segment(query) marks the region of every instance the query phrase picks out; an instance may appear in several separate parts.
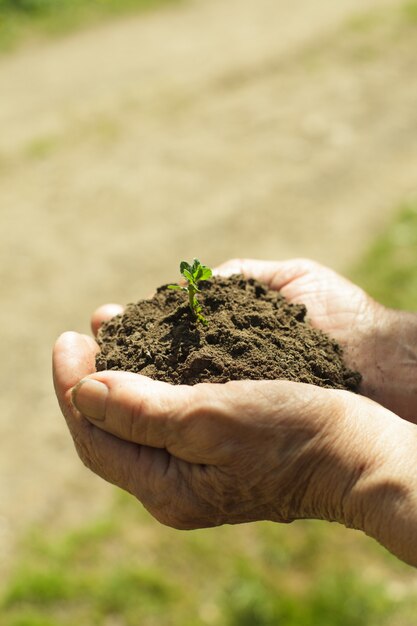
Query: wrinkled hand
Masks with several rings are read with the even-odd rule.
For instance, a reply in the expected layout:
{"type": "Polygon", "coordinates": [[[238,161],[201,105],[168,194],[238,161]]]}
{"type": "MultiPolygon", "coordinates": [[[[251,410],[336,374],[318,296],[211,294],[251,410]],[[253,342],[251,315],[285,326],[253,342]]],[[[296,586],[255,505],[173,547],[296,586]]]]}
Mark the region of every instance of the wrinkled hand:
{"type": "MultiPolygon", "coordinates": [[[[100,476],[135,495],[156,518],[168,525],[185,529],[265,519],[286,522],[301,518],[334,520],[365,531],[406,561],[417,565],[417,546],[414,538],[417,521],[417,505],[415,493],[415,428],[375,403],[354,394],[283,381],[242,381],[218,385],[174,386],[125,372],[95,372],[95,357],[98,347],[93,338],[66,332],[56,343],[54,351],[54,379],[57,396],[80,456],[86,465],[100,476]]],[[[330,270],[308,261],[299,260],[280,263],[253,261],[232,261],[219,268],[222,273],[241,273],[258,279],[281,291],[289,301],[306,303],[312,323],[330,334],[344,345],[348,364],[361,370],[365,376],[364,393],[370,388],[365,367],[375,359],[373,324],[378,322],[382,309],[359,289],[330,270]]],[[[102,322],[123,310],[119,305],[107,305],[93,315],[92,326],[95,333],[102,322]]]]}
{"type": "Polygon", "coordinates": [[[340,519],[344,505],[343,498],[357,478],[358,459],[351,438],[352,431],[362,430],[353,417],[348,429],[346,414],[354,413],[351,404],[358,399],[349,393],[330,392],[311,386],[278,381],[242,381],[218,385],[174,386],[125,372],[100,372],[84,378],[92,369],[95,347],[93,340],[70,332],[61,337],[55,349],[55,383],[59,399],[81,458],[94,471],[137,496],[156,518],[180,529],[265,519],[288,521],[302,517],[340,519]]]}
{"type": "MultiPolygon", "coordinates": [[[[57,395],[79,454],[84,463],[97,474],[135,495],[161,523],[181,529],[188,529],[260,520],[287,522],[301,518],[333,520],[367,531],[403,559],[413,562],[417,550],[409,538],[415,532],[395,519],[395,513],[403,508],[402,497],[408,491],[402,467],[415,438],[414,427],[372,402],[350,393],[283,381],[240,381],[219,385],[174,386],[125,372],[92,373],[97,347],[93,339],[74,333],[66,333],[57,341],[54,352],[54,376],[57,395]],[[390,508],[390,516],[386,516],[380,506],[390,508]]],[[[416,479],[411,469],[410,480],[416,479]]]]}

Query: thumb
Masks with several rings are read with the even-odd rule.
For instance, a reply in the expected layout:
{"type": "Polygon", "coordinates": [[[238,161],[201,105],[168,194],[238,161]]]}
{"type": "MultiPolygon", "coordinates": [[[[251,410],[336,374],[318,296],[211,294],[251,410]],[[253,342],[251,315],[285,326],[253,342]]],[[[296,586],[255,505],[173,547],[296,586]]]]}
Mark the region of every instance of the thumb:
{"type": "Polygon", "coordinates": [[[187,446],[187,440],[192,439],[193,422],[203,410],[194,387],[173,385],[128,372],[106,371],[96,373],[81,380],[72,390],[72,399],[75,406],[89,421],[99,428],[124,440],[155,448],[165,449],[175,456],[191,462],[201,462],[200,457],[190,450],[186,452],[192,445],[187,446]]]}
{"type": "Polygon", "coordinates": [[[218,464],[228,463],[241,448],[253,444],[254,431],[261,433],[263,438],[268,431],[274,431],[282,416],[294,409],[294,403],[300,408],[308,401],[310,386],[286,381],[236,381],[223,384],[201,384],[193,386],[172,385],[135,374],[124,372],[107,371],[94,374],[83,379],[73,390],[73,401],[77,409],[94,425],[124,440],[151,447],[165,449],[172,455],[189,463],[218,464]]]}

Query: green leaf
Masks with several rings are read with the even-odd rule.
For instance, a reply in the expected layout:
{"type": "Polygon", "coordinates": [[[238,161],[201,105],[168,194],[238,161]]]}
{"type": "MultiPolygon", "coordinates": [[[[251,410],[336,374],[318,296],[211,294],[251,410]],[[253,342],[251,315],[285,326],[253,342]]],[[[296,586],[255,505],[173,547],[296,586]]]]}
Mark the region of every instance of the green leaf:
{"type": "Polygon", "coordinates": [[[192,265],[185,261],[180,262],[180,271],[182,275],[188,282],[188,287],[182,287],[178,285],[169,285],[168,288],[176,290],[180,290],[188,292],[190,307],[195,317],[204,324],[208,323],[202,314],[202,307],[198,302],[195,296],[196,293],[200,292],[198,285],[199,281],[209,279],[212,275],[212,270],[208,267],[202,264],[198,259],[194,258],[192,265]]]}
{"type": "Polygon", "coordinates": [[[195,260],[193,267],[193,275],[196,282],[198,282],[201,280],[206,280],[212,276],[212,270],[208,267],[202,264],[196,259],[195,260]],[[198,265],[195,264],[198,263],[198,265]]]}
{"type": "Polygon", "coordinates": [[[181,285],[171,284],[173,285],[168,285],[167,288],[172,290],[176,290],[187,291],[187,288],[183,287],[179,286],[181,285]]]}
{"type": "Polygon", "coordinates": [[[209,267],[205,266],[201,266],[201,273],[200,280],[207,280],[212,277],[213,274],[211,269],[209,267]]]}
{"type": "Polygon", "coordinates": [[[194,275],[196,273],[198,269],[201,265],[200,261],[198,259],[194,258],[193,263],[191,270],[191,271],[194,275]]]}
{"type": "Polygon", "coordinates": [[[198,282],[201,278],[201,277],[203,270],[203,266],[200,265],[196,270],[194,273],[194,277],[196,282],[198,282]]]}
{"type": "Polygon", "coordinates": [[[184,268],[183,273],[182,271],[184,277],[192,284],[194,283],[194,278],[192,274],[191,274],[189,270],[185,269],[184,268]]]}
{"type": "Polygon", "coordinates": [[[180,264],[180,272],[183,276],[184,275],[184,271],[186,270],[191,273],[192,273],[192,269],[190,265],[185,261],[182,261],[180,264]]]}

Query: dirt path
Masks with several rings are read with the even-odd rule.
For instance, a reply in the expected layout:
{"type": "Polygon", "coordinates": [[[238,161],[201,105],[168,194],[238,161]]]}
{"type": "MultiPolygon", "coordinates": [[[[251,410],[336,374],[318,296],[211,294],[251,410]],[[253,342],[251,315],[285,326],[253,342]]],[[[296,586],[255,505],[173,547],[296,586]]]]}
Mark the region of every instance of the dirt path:
{"type": "Polygon", "coordinates": [[[110,497],[113,490],[87,472],[77,460],[55,404],[50,381],[50,347],[57,334],[68,328],[86,331],[89,311],[105,300],[125,302],[147,294],[156,284],[176,278],[178,260],[198,255],[210,265],[234,255],[272,258],[307,254],[341,269],[354,260],[399,201],[415,190],[417,167],[417,83],[415,79],[416,27],[399,21],[395,10],[402,2],[385,2],[393,12],[389,21],[375,17],[356,19],[358,12],[381,11],[381,0],[284,0],[202,0],[158,14],[110,25],[0,59],[0,243],[2,358],[0,369],[0,562],[12,553],[16,536],[31,522],[71,523],[97,513],[110,497]]]}

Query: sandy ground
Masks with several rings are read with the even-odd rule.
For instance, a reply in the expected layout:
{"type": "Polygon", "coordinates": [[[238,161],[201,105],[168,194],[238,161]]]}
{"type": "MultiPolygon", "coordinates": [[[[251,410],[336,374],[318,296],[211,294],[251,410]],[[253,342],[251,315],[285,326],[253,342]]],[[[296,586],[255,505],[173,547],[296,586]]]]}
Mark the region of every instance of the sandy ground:
{"type": "Polygon", "coordinates": [[[91,475],[78,461],[54,400],[50,374],[50,351],[55,337],[65,329],[87,330],[90,311],[105,301],[127,302],[147,295],[156,285],[177,279],[178,260],[198,256],[209,265],[233,256],[280,258],[296,255],[311,256],[342,270],[355,260],[402,200],[417,189],[417,82],[415,78],[417,27],[400,23],[397,0],[330,0],[200,0],[144,18],[131,18],[0,58],[0,243],[1,301],[0,318],[2,357],[0,368],[0,562],[6,563],[21,532],[31,523],[68,525],[97,514],[113,495],[113,489],[91,475]]]}

